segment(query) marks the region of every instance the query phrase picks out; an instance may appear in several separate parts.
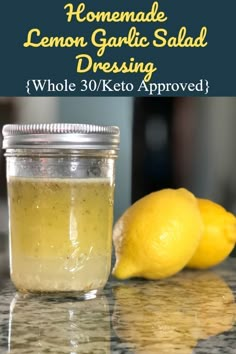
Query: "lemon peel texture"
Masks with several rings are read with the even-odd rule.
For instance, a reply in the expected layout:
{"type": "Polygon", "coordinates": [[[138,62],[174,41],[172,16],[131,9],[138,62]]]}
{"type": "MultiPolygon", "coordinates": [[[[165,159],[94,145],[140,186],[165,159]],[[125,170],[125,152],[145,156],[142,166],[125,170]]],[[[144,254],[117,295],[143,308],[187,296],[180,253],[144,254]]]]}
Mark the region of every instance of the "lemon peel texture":
{"type": "Polygon", "coordinates": [[[149,279],[159,279],[171,276],[181,270],[189,261],[197,249],[202,233],[203,225],[197,201],[193,194],[183,188],[175,190],[173,189],[165,189],[150,194],[141,199],[128,208],[115,225],[113,232],[113,240],[115,248],[116,258],[116,263],[113,270],[113,275],[120,279],[124,279],[134,277],[141,277],[149,279]]]}

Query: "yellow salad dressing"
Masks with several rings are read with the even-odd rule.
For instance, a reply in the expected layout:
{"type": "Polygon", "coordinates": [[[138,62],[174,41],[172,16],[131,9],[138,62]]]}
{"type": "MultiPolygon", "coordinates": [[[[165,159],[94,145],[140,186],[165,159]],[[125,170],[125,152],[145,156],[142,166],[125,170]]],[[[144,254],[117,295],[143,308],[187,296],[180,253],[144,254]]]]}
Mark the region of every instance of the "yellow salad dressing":
{"type": "Polygon", "coordinates": [[[23,291],[61,291],[82,291],[101,288],[105,285],[110,272],[112,241],[111,237],[113,217],[113,193],[114,187],[109,180],[104,178],[74,179],[54,179],[10,177],[8,182],[9,208],[11,222],[10,229],[11,251],[11,277],[17,288],[23,291]]]}

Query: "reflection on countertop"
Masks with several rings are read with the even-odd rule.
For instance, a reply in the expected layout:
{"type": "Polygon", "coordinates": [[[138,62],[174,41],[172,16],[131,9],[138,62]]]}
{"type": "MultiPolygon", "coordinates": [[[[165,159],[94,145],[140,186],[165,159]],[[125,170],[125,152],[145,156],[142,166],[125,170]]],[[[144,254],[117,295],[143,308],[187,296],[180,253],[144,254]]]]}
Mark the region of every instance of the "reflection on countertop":
{"type": "Polygon", "coordinates": [[[55,302],[48,299],[44,299],[28,298],[21,295],[17,294],[12,301],[10,306],[9,329],[9,338],[8,352],[13,354],[24,353],[45,353],[49,352],[56,353],[75,353],[80,352],[81,348],[83,353],[93,353],[95,349],[96,351],[105,354],[110,353],[110,324],[108,303],[106,297],[102,295],[92,301],[74,301],[70,299],[55,302]]]}
{"type": "Polygon", "coordinates": [[[136,280],[121,282],[111,279],[104,291],[95,299],[82,302],[69,297],[58,297],[53,299],[49,297],[26,296],[15,292],[13,287],[9,281],[4,283],[0,292],[0,353],[25,354],[51,353],[56,354],[101,353],[127,353],[194,354],[231,354],[236,353],[236,306],[235,302],[236,284],[236,266],[232,258],[213,271],[185,271],[167,280],[157,281],[136,280]]]}

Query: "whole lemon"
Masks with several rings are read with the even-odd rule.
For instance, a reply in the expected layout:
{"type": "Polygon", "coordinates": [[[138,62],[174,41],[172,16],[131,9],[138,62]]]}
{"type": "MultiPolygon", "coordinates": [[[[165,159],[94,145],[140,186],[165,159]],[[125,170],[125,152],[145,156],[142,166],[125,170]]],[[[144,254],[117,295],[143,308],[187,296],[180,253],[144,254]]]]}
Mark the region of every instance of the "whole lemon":
{"type": "Polygon", "coordinates": [[[177,190],[171,189],[164,189],[160,191],[149,194],[135,203],[125,212],[114,226],[113,235],[116,257],[116,263],[113,270],[113,275],[120,279],[124,279],[132,277],[141,277],[149,279],[159,279],[171,276],[181,270],[189,261],[196,250],[202,233],[203,225],[197,201],[193,194],[182,188],[177,190]]]}
{"type": "Polygon", "coordinates": [[[236,219],[234,215],[227,211],[221,206],[209,200],[205,199],[198,199],[198,203],[199,207],[202,217],[204,225],[203,235],[196,251],[188,264],[188,267],[199,269],[209,268],[216,265],[224,260],[230,253],[234,247],[236,240],[236,219]]]}

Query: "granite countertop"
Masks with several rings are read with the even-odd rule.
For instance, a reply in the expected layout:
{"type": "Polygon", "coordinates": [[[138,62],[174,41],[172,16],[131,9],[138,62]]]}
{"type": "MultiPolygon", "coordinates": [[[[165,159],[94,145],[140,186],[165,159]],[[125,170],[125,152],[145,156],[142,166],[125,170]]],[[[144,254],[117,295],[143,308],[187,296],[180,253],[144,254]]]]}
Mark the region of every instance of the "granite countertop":
{"type": "Polygon", "coordinates": [[[53,298],[24,296],[17,293],[9,280],[0,282],[0,353],[31,354],[51,353],[55,354],[100,353],[153,353],[168,354],[231,354],[236,353],[236,306],[235,302],[236,286],[236,263],[234,259],[230,259],[221,266],[211,271],[185,271],[170,279],[161,281],[148,281],[136,280],[124,282],[118,282],[111,278],[103,293],[94,300],[84,301],[77,301],[71,298],[53,298]]]}

